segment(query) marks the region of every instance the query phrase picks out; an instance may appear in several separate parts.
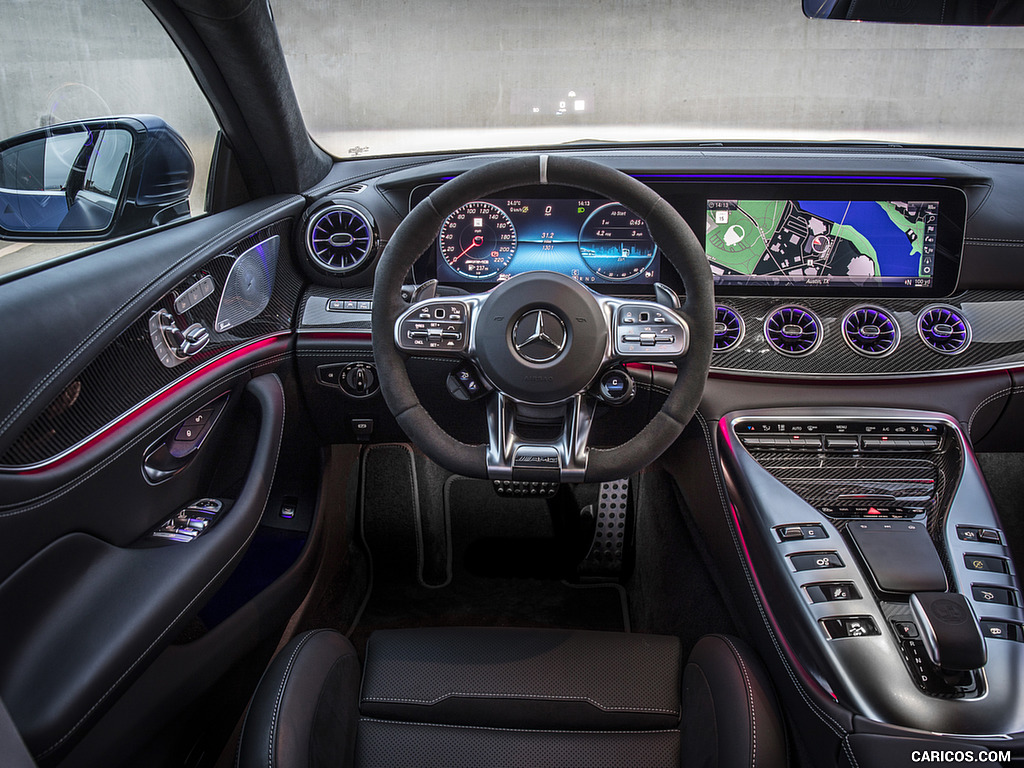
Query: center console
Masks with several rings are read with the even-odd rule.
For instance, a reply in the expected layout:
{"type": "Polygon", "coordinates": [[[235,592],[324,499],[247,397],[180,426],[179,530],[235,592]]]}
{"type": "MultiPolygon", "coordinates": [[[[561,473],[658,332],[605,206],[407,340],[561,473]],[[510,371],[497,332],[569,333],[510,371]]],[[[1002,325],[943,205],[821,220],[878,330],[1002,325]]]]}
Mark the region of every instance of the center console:
{"type": "Polygon", "coordinates": [[[1024,732],[1024,692],[1019,684],[1024,668],[1024,606],[1014,564],[978,466],[958,424],[942,414],[920,411],[845,408],[828,410],[786,409],[731,412],[719,422],[719,444],[738,530],[765,601],[786,643],[805,672],[840,703],[871,720],[932,733],[979,736],[1024,732]]]}

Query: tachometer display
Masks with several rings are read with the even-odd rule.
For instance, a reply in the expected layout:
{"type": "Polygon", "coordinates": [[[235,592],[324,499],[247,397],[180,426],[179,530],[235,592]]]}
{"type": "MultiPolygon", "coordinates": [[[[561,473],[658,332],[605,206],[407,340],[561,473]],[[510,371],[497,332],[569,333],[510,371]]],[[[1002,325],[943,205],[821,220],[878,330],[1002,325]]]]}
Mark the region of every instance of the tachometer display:
{"type": "Polygon", "coordinates": [[[439,246],[443,259],[454,271],[470,279],[479,280],[493,278],[507,267],[515,253],[517,245],[516,229],[509,217],[503,210],[488,202],[474,201],[461,206],[448,216],[442,225],[439,236],[439,246]]]}
{"type": "Polygon", "coordinates": [[[597,274],[609,280],[627,280],[635,277],[645,270],[654,260],[657,249],[644,220],[619,203],[609,203],[593,211],[580,229],[579,244],[580,253],[587,266],[597,274]]]}

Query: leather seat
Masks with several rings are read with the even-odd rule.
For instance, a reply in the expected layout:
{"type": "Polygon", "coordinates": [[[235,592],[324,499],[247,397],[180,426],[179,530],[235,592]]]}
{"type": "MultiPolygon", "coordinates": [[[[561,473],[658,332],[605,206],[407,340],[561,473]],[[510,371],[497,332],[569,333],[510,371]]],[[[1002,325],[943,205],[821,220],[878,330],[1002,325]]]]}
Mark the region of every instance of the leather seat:
{"type": "Polygon", "coordinates": [[[377,631],[368,642],[361,686],[359,663],[352,643],[334,630],[315,630],[295,637],[270,664],[249,706],[238,754],[239,768],[294,768],[355,766],[359,768],[532,766],[566,768],[705,766],[761,768],[786,765],[785,737],[768,678],[751,650],[735,638],[713,634],[700,639],[683,668],[679,640],[675,637],[605,632],[495,628],[439,628],[377,631]]]}

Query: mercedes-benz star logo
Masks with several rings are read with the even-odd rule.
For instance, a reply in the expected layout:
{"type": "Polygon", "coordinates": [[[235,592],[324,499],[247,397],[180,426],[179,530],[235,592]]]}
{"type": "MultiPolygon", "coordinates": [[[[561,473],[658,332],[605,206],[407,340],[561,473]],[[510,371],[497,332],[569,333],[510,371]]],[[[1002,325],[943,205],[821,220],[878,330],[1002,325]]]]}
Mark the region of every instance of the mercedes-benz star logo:
{"type": "Polygon", "coordinates": [[[517,320],[512,333],[512,339],[516,352],[526,360],[535,363],[547,362],[558,356],[565,347],[567,336],[565,326],[558,316],[546,310],[536,309],[525,313],[517,320]]]}

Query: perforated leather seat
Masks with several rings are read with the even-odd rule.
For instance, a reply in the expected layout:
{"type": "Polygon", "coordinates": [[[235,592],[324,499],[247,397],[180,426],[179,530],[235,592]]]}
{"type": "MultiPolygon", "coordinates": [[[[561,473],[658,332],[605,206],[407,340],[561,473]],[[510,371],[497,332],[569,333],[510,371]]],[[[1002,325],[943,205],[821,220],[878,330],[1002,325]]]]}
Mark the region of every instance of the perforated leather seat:
{"type": "Polygon", "coordinates": [[[297,637],[272,661],[251,702],[238,755],[240,768],[443,766],[447,767],[536,766],[558,767],[779,766],[786,764],[784,733],[768,680],[751,650],[735,638],[713,635],[699,641],[684,669],[676,637],[603,632],[521,629],[440,628],[374,632],[368,643],[361,688],[357,653],[345,637],[331,630],[313,630],[297,637]]]}

